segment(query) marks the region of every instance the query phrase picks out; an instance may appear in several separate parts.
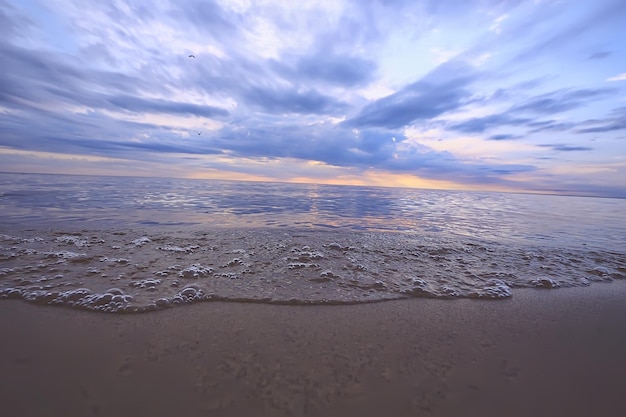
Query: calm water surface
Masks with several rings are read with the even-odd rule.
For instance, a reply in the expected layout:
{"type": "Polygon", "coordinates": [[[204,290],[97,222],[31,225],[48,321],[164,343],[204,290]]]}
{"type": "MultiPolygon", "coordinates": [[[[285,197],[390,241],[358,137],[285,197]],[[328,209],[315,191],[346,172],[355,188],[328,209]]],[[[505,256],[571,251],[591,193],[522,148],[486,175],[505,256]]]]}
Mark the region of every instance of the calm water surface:
{"type": "Polygon", "coordinates": [[[501,241],[538,242],[565,246],[585,244],[600,248],[623,249],[626,245],[626,200],[620,199],[494,193],[344,186],[118,177],[0,174],[0,219],[8,224],[36,225],[57,224],[70,224],[77,227],[99,225],[111,227],[138,226],[196,225],[209,227],[328,228],[369,231],[433,232],[449,236],[456,235],[501,241]]]}
{"type": "Polygon", "coordinates": [[[19,298],[33,302],[99,310],[128,312],[152,310],[198,301],[223,300],[280,303],[358,303],[410,297],[443,297],[508,298],[516,287],[557,288],[625,278],[626,274],[626,200],[578,197],[318,185],[114,177],[0,174],[0,298],[19,298]]]}

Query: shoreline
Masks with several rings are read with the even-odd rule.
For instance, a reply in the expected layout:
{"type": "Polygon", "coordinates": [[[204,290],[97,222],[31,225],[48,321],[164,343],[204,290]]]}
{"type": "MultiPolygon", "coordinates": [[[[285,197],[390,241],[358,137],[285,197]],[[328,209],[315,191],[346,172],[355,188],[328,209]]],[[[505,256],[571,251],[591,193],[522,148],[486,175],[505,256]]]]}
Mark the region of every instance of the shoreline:
{"type": "Polygon", "coordinates": [[[626,405],[620,401],[626,379],[626,302],[626,280],[583,287],[548,290],[517,289],[512,299],[494,301],[466,299],[446,300],[419,298],[358,305],[298,306],[227,302],[209,302],[142,314],[108,314],[29,304],[20,300],[0,300],[0,370],[0,404],[4,414],[14,416],[108,416],[145,415],[278,416],[407,415],[449,416],[462,415],[551,416],[626,416],[626,405]]]}
{"type": "Polygon", "coordinates": [[[618,252],[544,246],[513,246],[471,238],[453,239],[441,236],[389,233],[342,233],[325,231],[263,230],[254,233],[241,229],[220,233],[208,231],[166,233],[160,229],[144,234],[137,230],[113,230],[68,234],[64,231],[43,233],[38,229],[16,236],[0,235],[0,297],[19,298],[42,304],[62,304],[79,308],[117,312],[164,308],[197,301],[214,300],[253,301],[292,304],[346,304],[413,297],[456,298],[508,298],[519,288],[587,286],[591,283],[625,278],[624,253],[618,252]]]}

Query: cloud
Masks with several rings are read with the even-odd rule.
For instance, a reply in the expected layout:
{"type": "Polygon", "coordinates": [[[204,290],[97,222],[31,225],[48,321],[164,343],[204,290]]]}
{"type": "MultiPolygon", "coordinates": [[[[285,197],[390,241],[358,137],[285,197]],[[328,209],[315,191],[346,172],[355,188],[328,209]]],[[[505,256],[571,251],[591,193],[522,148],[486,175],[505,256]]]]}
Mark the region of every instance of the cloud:
{"type": "Polygon", "coordinates": [[[232,41],[239,38],[241,33],[237,28],[245,27],[246,21],[243,15],[230,11],[224,9],[216,2],[212,0],[199,0],[186,2],[184,1],[171,3],[171,14],[182,22],[189,22],[201,33],[208,35],[212,38],[222,40],[230,39],[232,41]]]}
{"type": "MultiPolygon", "coordinates": [[[[605,109],[620,106],[619,85],[602,89],[607,70],[622,58],[623,48],[605,36],[618,27],[619,1],[601,0],[590,5],[543,2],[540,7],[526,1],[478,0],[471,3],[460,0],[410,0],[265,2],[207,0],[110,2],[61,0],[53,7],[11,0],[0,0],[0,145],[19,151],[124,158],[137,165],[166,160],[173,166],[193,161],[195,169],[206,167],[289,178],[297,174],[279,172],[287,164],[295,172],[320,163],[326,173],[380,172],[463,183],[520,187],[523,181],[506,179],[521,173],[530,174],[546,163],[514,152],[531,144],[549,142],[544,148],[555,166],[569,163],[559,152],[580,151],[576,158],[585,159],[586,145],[552,143],[551,132],[592,133],[599,143],[616,137],[611,132],[626,129],[626,112],[618,109],[606,116],[605,109]],[[458,149],[480,140],[465,141],[466,134],[479,134],[489,142],[489,159],[470,159],[458,149]],[[431,50],[460,52],[437,64],[431,50]],[[436,138],[421,141],[404,130],[426,132],[436,138]],[[578,71],[560,71],[576,63],[586,66],[578,71]],[[596,24],[606,17],[607,26],[596,24]]],[[[601,145],[592,155],[603,155],[601,145]]]]}
{"type": "Polygon", "coordinates": [[[571,129],[576,126],[576,123],[570,122],[562,122],[555,120],[541,120],[527,123],[526,126],[531,128],[527,133],[536,133],[548,131],[563,131],[571,129]]]}
{"type": "Polygon", "coordinates": [[[137,150],[141,152],[146,151],[161,154],[179,154],[202,155],[223,154],[223,150],[211,148],[210,146],[202,146],[202,144],[194,144],[187,142],[183,143],[139,142],[105,142],[101,141],[97,144],[100,145],[100,150],[119,151],[119,156],[126,155],[129,149],[137,150]]]}
{"type": "Polygon", "coordinates": [[[511,40],[521,38],[525,38],[529,40],[522,52],[516,55],[510,64],[517,63],[525,63],[543,59],[546,55],[553,58],[555,53],[564,53],[571,45],[576,45],[587,37],[593,36],[593,32],[600,27],[606,28],[622,26],[622,17],[626,11],[626,3],[621,0],[606,0],[598,2],[597,6],[582,13],[580,9],[564,2],[551,2],[540,8],[536,9],[535,13],[531,14],[525,19],[519,21],[515,28],[509,31],[507,39],[511,40]]]}
{"type": "Polygon", "coordinates": [[[394,94],[378,100],[367,106],[354,117],[345,122],[346,126],[361,127],[378,127],[397,128],[406,126],[416,121],[432,119],[449,111],[457,109],[463,105],[462,100],[469,97],[469,93],[461,88],[461,83],[451,83],[447,85],[434,85],[422,82],[418,82],[409,86],[394,94]]]}
{"type": "Polygon", "coordinates": [[[205,155],[223,154],[222,150],[211,147],[209,143],[204,143],[199,140],[181,142],[183,141],[173,142],[166,139],[161,141],[156,138],[152,138],[142,141],[137,140],[131,141],[126,141],[102,139],[87,141],[79,141],[68,139],[61,137],[49,137],[50,141],[57,147],[63,147],[66,152],[70,150],[73,152],[83,153],[87,153],[100,156],[135,157],[148,154],[155,156],[160,155],[164,156],[168,154],[205,155]]]}
{"type": "Polygon", "coordinates": [[[281,75],[290,80],[294,80],[300,82],[321,82],[327,84],[345,87],[351,87],[368,84],[373,78],[376,65],[373,61],[356,56],[340,55],[321,51],[314,55],[297,57],[285,56],[280,61],[273,60],[272,64],[281,75]]]}
{"type": "Polygon", "coordinates": [[[211,137],[210,142],[217,149],[221,149],[232,158],[274,158],[316,161],[335,167],[345,167],[362,170],[375,169],[384,170],[388,172],[417,175],[424,179],[445,180],[452,176],[458,181],[465,183],[472,183],[476,181],[486,181],[497,185],[503,181],[499,176],[513,173],[535,171],[535,167],[529,164],[513,164],[504,162],[493,164],[474,164],[457,158],[449,152],[437,151],[419,143],[409,142],[401,131],[383,128],[374,128],[356,132],[340,125],[324,124],[314,124],[306,127],[298,124],[292,124],[279,126],[258,124],[252,128],[252,121],[247,121],[240,126],[226,126],[211,137]]]}
{"type": "Polygon", "coordinates": [[[598,51],[589,55],[587,59],[594,60],[598,60],[606,58],[612,55],[612,52],[608,51],[598,51]]]}
{"type": "Polygon", "coordinates": [[[348,129],[330,124],[314,124],[307,126],[297,124],[267,125],[262,122],[256,123],[249,120],[238,126],[231,125],[223,128],[215,136],[215,143],[221,148],[226,149],[235,155],[243,157],[259,157],[263,156],[295,158],[305,160],[313,160],[339,166],[366,167],[393,158],[394,137],[401,141],[405,136],[400,132],[389,130],[373,130],[357,134],[348,129]]]}
{"type": "Polygon", "coordinates": [[[522,138],[523,137],[519,135],[507,134],[496,134],[488,137],[487,139],[497,141],[514,140],[522,138]]]}
{"type": "Polygon", "coordinates": [[[0,73],[0,101],[23,107],[36,107],[41,104],[53,104],[69,103],[85,105],[105,105],[101,98],[105,95],[99,91],[116,92],[127,94],[138,93],[139,89],[147,88],[147,81],[120,73],[80,68],[69,61],[47,51],[33,50],[10,45],[0,42],[0,53],[3,57],[3,69],[0,73]]]}
{"type": "Polygon", "coordinates": [[[615,93],[618,90],[602,88],[600,89],[560,90],[536,96],[525,102],[510,108],[509,112],[523,112],[539,114],[543,115],[559,113],[567,111],[588,104],[589,100],[605,97],[615,93]]]}
{"type": "Polygon", "coordinates": [[[523,126],[533,121],[529,118],[517,117],[512,116],[507,113],[502,113],[478,118],[474,118],[461,122],[449,125],[448,128],[454,130],[465,133],[482,133],[490,129],[505,126],[523,126]]]}
{"type": "Polygon", "coordinates": [[[542,147],[549,148],[555,151],[571,152],[574,151],[574,152],[579,151],[588,151],[593,150],[593,148],[582,146],[578,146],[563,144],[541,144],[536,146],[542,147]]]}
{"type": "Polygon", "coordinates": [[[471,74],[467,65],[463,63],[451,62],[440,66],[419,81],[412,83],[395,93],[375,101],[367,105],[354,117],[345,121],[344,125],[351,127],[383,127],[392,129],[406,126],[416,121],[431,119],[461,107],[466,104],[471,95],[468,86],[478,75],[471,74]],[[459,73],[467,75],[458,76],[459,73]]]}
{"type": "Polygon", "coordinates": [[[227,110],[213,106],[199,105],[188,103],[175,102],[159,99],[143,99],[126,95],[120,95],[106,98],[108,102],[122,109],[134,112],[149,112],[175,114],[184,114],[202,116],[209,118],[219,116],[226,116],[230,113],[227,110]]]}
{"type": "Polygon", "coordinates": [[[622,130],[626,130],[626,107],[622,107],[613,110],[610,117],[603,119],[596,119],[588,120],[580,124],[582,126],[587,125],[591,125],[593,127],[581,128],[576,131],[578,133],[601,133],[622,130]]]}
{"type": "Polygon", "coordinates": [[[247,103],[264,112],[284,114],[294,113],[313,114],[332,114],[347,108],[346,104],[331,97],[320,93],[314,89],[309,89],[300,91],[290,88],[283,89],[279,88],[272,88],[252,87],[247,91],[243,92],[242,96],[247,103]]]}
{"type": "Polygon", "coordinates": [[[626,73],[621,73],[621,74],[611,77],[610,77],[605,80],[609,82],[626,81],[626,73]]]}
{"type": "Polygon", "coordinates": [[[7,39],[26,35],[33,27],[33,21],[19,10],[11,4],[4,0],[0,0],[0,39],[7,39]]]}
{"type": "Polygon", "coordinates": [[[443,114],[449,111],[457,109],[463,105],[463,99],[469,98],[469,92],[463,89],[463,82],[452,82],[445,85],[435,85],[423,82],[417,82],[391,95],[378,100],[368,105],[354,117],[345,122],[346,126],[361,127],[376,127],[397,128],[409,125],[413,122],[421,120],[427,120],[443,114]]]}
{"type": "Polygon", "coordinates": [[[504,14],[494,19],[492,24],[489,28],[489,30],[498,34],[501,33],[502,29],[502,23],[509,18],[509,14],[504,14]]]}
{"type": "Polygon", "coordinates": [[[503,112],[482,117],[473,118],[460,122],[450,123],[447,128],[465,133],[481,133],[494,128],[511,126],[518,127],[531,127],[530,133],[552,130],[553,131],[566,130],[572,128],[576,124],[567,122],[558,122],[554,120],[535,120],[536,115],[543,116],[560,113],[586,106],[593,101],[614,95],[618,90],[601,88],[597,89],[559,90],[535,96],[518,104],[512,106],[503,112]]]}

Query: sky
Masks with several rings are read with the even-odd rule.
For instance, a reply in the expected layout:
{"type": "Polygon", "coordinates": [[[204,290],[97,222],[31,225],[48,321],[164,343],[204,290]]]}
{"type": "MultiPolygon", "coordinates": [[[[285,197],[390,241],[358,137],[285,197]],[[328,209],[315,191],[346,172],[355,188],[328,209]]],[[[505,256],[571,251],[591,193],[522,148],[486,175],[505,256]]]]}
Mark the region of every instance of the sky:
{"type": "Polygon", "coordinates": [[[0,171],[7,172],[148,176],[342,184],[450,189],[510,191],[620,197],[626,196],[626,0],[300,0],[132,0],[0,0],[0,171]]]}

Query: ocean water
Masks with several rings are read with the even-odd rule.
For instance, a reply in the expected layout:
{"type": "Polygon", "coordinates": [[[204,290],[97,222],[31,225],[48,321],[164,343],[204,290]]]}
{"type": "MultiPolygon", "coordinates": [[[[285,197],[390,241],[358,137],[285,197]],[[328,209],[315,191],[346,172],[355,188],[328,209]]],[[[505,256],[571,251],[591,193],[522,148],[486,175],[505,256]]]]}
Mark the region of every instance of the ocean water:
{"type": "Polygon", "coordinates": [[[555,289],[626,278],[626,200],[581,197],[339,186],[146,178],[13,174],[0,174],[0,299],[17,298],[30,302],[109,312],[142,312],[213,300],[295,304],[335,304],[371,302],[413,297],[502,299],[514,296],[516,288],[555,289]]]}

